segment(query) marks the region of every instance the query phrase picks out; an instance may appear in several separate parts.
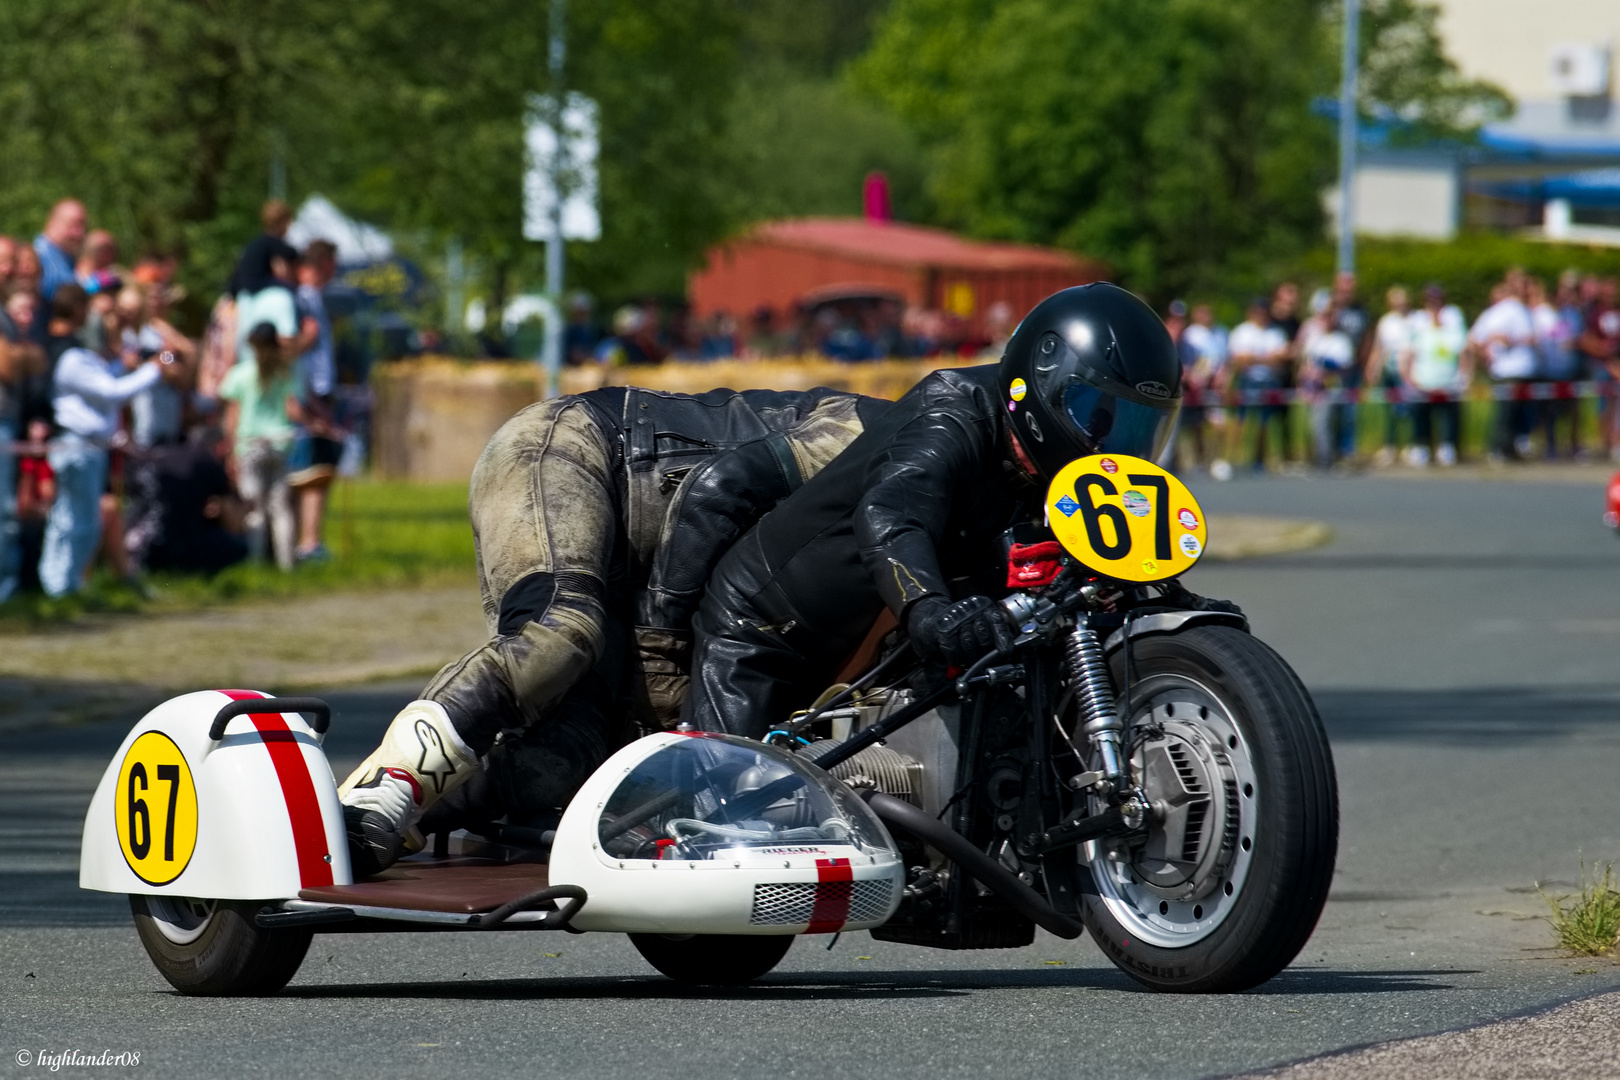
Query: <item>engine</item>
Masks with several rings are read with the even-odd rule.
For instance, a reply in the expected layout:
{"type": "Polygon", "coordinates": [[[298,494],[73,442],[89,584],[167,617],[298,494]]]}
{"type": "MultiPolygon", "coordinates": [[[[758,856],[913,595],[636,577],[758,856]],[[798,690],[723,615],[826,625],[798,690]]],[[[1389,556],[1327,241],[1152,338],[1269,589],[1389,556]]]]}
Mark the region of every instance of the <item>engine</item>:
{"type": "MultiPolygon", "coordinates": [[[[852,786],[867,786],[866,781],[884,793],[922,807],[922,790],[924,767],[920,761],[881,744],[867,748],[849,759],[832,766],[829,775],[852,786]]],[[[839,745],[842,741],[830,739],[814,743],[800,753],[800,757],[813,763],[839,745]]]]}

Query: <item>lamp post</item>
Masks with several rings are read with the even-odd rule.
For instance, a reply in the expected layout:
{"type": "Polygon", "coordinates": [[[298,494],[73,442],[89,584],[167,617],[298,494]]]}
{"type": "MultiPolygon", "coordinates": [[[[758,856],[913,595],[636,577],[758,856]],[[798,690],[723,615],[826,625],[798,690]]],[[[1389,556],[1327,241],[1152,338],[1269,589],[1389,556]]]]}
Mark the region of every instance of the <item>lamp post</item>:
{"type": "Polygon", "coordinates": [[[563,69],[565,53],[565,0],[549,0],[549,64],[550,88],[548,121],[554,136],[554,148],[549,161],[550,183],[552,194],[549,235],[546,241],[546,273],[545,290],[552,309],[545,321],[545,335],[542,355],[545,397],[552,398],[558,395],[563,342],[564,243],[562,225],[564,194],[562,187],[566,164],[564,160],[568,145],[563,129],[563,69]]]}
{"type": "Polygon", "coordinates": [[[1356,164],[1358,125],[1357,104],[1360,0],[1345,0],[1345,14],[1343,50],[1343,69],[1339,101],[1340,170],[1339,185],[1339,227],[1337,268],[1340,273],[1353,273],[1355,266],[1355,224],[1354,179],[1356,164]]]}

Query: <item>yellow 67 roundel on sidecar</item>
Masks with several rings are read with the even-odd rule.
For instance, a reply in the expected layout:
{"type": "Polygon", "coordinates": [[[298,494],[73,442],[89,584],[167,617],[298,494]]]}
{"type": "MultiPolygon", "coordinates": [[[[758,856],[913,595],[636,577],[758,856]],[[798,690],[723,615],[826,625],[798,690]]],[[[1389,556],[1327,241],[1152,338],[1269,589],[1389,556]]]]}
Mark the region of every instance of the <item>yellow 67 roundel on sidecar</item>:
{"type": "Polygon", "coordinates": [[[1045,506],[1051,529],[1063,547],[1083,565],[1097,574],[1122,581],[1144,583],[1166,580],[1189,570],[1203,553],[1208,527],[1202,510],[1185,485],[1167,471],[1146,460],[1116,453],[1079,458],[1061,469],[1049,486],[1045,506]]]}

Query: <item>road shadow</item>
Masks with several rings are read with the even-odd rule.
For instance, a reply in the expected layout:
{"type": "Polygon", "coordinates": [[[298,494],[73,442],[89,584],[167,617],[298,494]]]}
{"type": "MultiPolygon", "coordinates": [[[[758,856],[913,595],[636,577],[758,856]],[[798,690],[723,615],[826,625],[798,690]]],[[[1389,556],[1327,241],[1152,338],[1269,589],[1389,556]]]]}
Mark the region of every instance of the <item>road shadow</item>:
{"type": "Polygon", "coordinates": [[[1620,686],[1558,688],[1484,688],[1433,690],[1317,690],[1311,692],[1331,739],[1336,742],[1363,741],[1416,741],[1473,746],[1512,745],[1599,731],[1620,736],[1620,686]]]}
{"type": "MultiPolygon", "coordinates": [[[[958,998],[989,990],[1084,990],[1157,995],[1115,968],[1068,966],[1038,970],[937,970],[921,972],[859,969],[845,972],[775,973],[744,987],[690,987],[657,976],[637,977],[498,979],[445,982],[365,983],[290,986],[280,996],[298,999],[345,999],[559,1000],[740,1001],[757,1004],[775,1001],[869,1001],[958,998]]],[[[1288,969],[1248,994],[1294,996],[1427,992],[1454,989],[1447,977],[1475,974],[1472,970],[1446,969],[1374,971],[1288,969]]]]}
{"type": "Polygon", "coordinates": [[[64,871],[0,873],[0,928],[76,928],[122,926],[132,926],[129,902],[125,895],[89,891],[78,888],[77,871],[64,871]]]}
{"type": "MultiPolygon", "coordinates": [[[[146,687],[72,681],[0,679],[0,722],[0,748],[7,757],[100,755],[110,759],[133,724],[152,708],[172,695],[146,687]]],[[[324,745],[329,758],[347,757],[362,758],[375,748],[394,713],[418,695],[421,681],[396,681],[315,693],[332,705],[335,714],[324,745]]]]}
{"type": "Polygon", "coordinates": [[[911,972],[861,969],[845,972],[775,973],[741,987],[694,987],[675,983],[660,976],[628,977],[475,980],[448,982],[374,983],[292,986],[281,992],[283,997],[314,999],[412,999],[503,1000],[683,1000],[767,1002],[772,1001],[867,1001],[909,999],[953,998],[991,989],[1083,989],[1131,992],[1145,989],[1113,968],[1067,967],[1033,971],[960,970],[911,972]]]}
{"type": "Polygon", "coordinates": [[[1434,969],[1377,971],[1292,968],[1284,970],[1267,982],[1247,992],[1253,995],[1310,995],[1377,994],[1449,990],[1455,988],[1455,983],[1444,981],[1445,977],[1473,975],[1480,972],[1469,969],[1434,969]]]}

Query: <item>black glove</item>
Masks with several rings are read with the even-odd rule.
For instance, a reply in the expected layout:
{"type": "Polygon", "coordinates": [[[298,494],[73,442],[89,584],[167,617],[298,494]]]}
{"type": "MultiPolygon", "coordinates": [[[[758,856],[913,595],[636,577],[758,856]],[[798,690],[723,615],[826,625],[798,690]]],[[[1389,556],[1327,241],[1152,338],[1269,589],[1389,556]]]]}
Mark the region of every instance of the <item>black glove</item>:
{"type": "Polygon", "coordinates": [[[1163,592],[1164,598],[1187,609],[1220,612],[1243,615],[1242,609],[1236,604],[1230,601],[1205,597],[1190,591],[1178,581],[1167,582],[1163,592]]]}
{"type": "Polygon", "coordinates": [[[914,648],[920,656],[941,660],[948,664],[968,665],[977,661],[993,649],[999,652],[1010,652],[1014,638],[1005,612],[996,602],[985,596],[973,596],[954,602],[932,595],[916,602],[907,614],[907,631],[914,648]]]}

